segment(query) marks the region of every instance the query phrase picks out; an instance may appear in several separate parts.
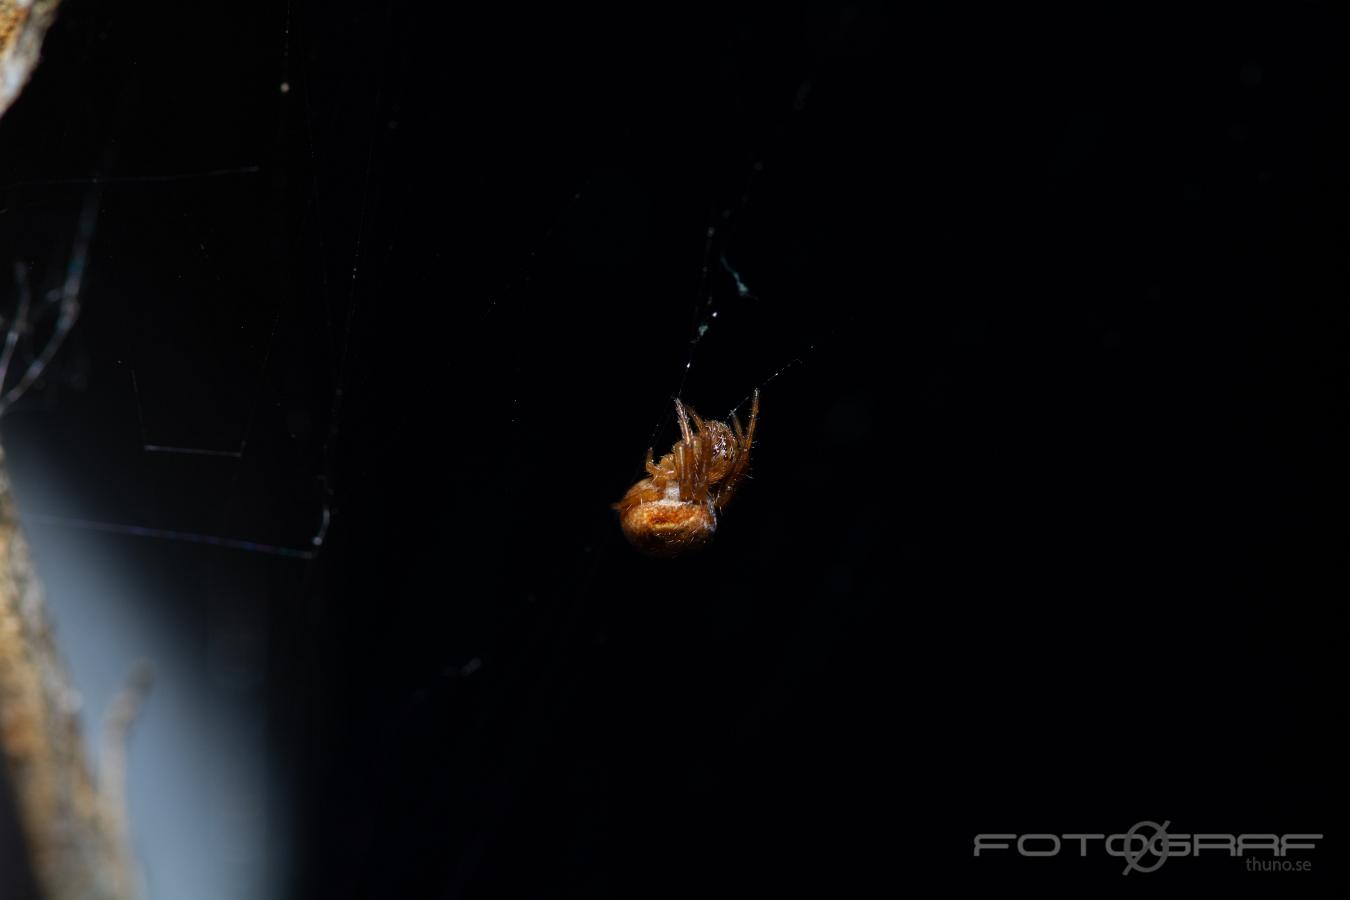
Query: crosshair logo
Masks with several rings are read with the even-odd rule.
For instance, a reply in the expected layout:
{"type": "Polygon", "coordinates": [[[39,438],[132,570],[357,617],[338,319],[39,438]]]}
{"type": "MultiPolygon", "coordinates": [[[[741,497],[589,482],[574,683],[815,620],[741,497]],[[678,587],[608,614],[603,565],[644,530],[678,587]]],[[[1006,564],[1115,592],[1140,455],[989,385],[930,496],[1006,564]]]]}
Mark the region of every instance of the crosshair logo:
{"type": "MultiPolygon", "coordinates": [[[[1167,829],[1171,820],[1166,820],[1160,825],[1145,819],[1137,823],[1122,835],[1112,836],[1123,838],[1125,845],[1120,853],[1127,862],[1122,874],[1127,875],[1132,871],[1148,872],[1157,871],[1168,859],[1167,829]],[[1143,841],[1141,847],[1137,841],[1139,830],[1147,826],[1153,829],[1153,836],[1143,841]],[[1146,853],[1155,856],[1157,860],[1148,865],[1142,865],[1138,862],[1146,853]]],[[[1108,839],[1107,846],[1108,852],[1115,853],[1111,848],[1108,839]]]]}

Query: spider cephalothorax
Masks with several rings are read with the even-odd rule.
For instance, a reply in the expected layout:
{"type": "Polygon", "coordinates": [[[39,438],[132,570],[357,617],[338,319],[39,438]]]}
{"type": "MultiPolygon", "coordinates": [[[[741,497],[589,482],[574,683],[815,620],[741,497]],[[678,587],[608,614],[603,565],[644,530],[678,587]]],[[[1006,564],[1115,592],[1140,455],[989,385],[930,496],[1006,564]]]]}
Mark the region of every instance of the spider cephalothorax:
{"type": "Polygon", "coordinates": [[[730,425],[720,421],[705,421],[676,398],[675,403],[682,438],[657,462],[650,448],[645,466],[648,476],[634,484],[616,505],[625,537],[639,550],[651,556],[672,557],[707,543],[715,532],[718,513],[726,506],[747,471],[759,407],[759,393],[754,391],[749,423],[744,431],[734,413],[730,425]]]}

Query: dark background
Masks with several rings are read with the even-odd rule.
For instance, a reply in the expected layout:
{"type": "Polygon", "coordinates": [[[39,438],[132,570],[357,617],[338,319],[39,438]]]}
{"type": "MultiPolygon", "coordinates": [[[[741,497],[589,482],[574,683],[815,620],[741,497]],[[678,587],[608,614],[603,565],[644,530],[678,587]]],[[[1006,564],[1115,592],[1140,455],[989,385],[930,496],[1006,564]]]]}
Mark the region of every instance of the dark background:
{"type": "Polygon", "coordinates": [[[68,0],[33,85],[0,127],[0,230],[39,284],[59,283],[82,207],[99,205],[83,318],[54,375],[5,419],[3,434],[26,510],[58,502],[23,483],[24,460],[40,460],[68,486],[60,516],[157,530],[106,535],[149,582],[179,585],[146,605],[190,649],[229,619],[261,646],[265,740],[284,837],[275,890],[287,897],[703,896],[915,890],[1329,896],[1345,887],[1342,440],[1347,219],[1345,22],[1334,4],[912,11],[824,3],[758,12],[680,6],[655,13],[444,9],[415,4],[134,4],[68,0]],[[637,477],[645,447],[673,441],[672,395],[720,418],[761,386],[764,400],[753,472],[705,553],[667,563],[640,559],[623,542],[610,506],[637,477]],[[1139,820],[1170,821],[1172,832],[1323,832],[1310,873],[1247,873],[1239,859],[1171,859],[1161,872],[1121,876],[1117,858],[971,857],[976,832],[1125,832],[1139,820]],[[143,445],[225,449],[215,466],[143,445]]]}

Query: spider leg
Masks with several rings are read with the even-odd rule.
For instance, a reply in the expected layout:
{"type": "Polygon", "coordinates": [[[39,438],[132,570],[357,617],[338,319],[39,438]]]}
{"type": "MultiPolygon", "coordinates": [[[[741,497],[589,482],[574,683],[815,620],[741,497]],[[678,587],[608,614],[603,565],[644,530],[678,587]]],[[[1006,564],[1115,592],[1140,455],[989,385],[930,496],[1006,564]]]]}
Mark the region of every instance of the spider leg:
{"type": "Polygon", "coordinates": [[[697,427],[697,432],[694,438],[694,449],[697,459],[697,469],[695,477],[697,500],[704,501],[709,494],[713,467],[717,457],[718,438],[725,427],[716,421],[710,426],[706,425],[702,419],[693,409],[689,408],[689,413],[697,427]]]}
{"type": "Polygon", "coordinates": [[[749,458],[748,454],[741,454],[737,459],[734,466],[723,483],[722,487],[717,496],[717,508],[720,509],[729,503],[748,471],[749,458]]]}
{"type": "Polygon", "coordinates": [[[736,454],[716,498],[715,505],[719,510],[729,502],[748,468],[754,433],[757,422],[759,407],[759,392],[757,388],[753,394],[751,412],[748,428],[742,433],[739,421],[733,413],[733,424],[737,437],[736,454]]]}
{"type": "Polygon", "coordinates": [[[679,487],[680,500],[684,500],[685,486],[683,443],[678,441],[672,448],[671,459],[674,472],[674,479],[679,487]]]}
{"type": "Polygon", "coordinates": [[[688,407],[687,410],[689,414],[690,418],[692,418],[697,429],[697,433],[702,434],[707,430],[702,419],[692,407],[688,407]]]}
{"type": "Polygon", "coordinates": [[[688,413],[685,407],[677,396],[674,401],[676,407],[679,425],[684,443],[688,444],[692,444],[692,438],[688,413]]]}
{"type": "Polygon", "coordinates": [[[698,473],[698,462],[695,452],[696,448],[695,439],[690,427],[689,414],[681,400],[677,397],[674,401],[676,407],[682,439],[675,447],[676,470],[681,501],[688,501],[694,497],[698,473]]]}
{"type": "Polygon", "coordinates": [[[748,456],[744,453],[738,453],[732,465],[722,483],[716,496],[715,503],[716,508],[720,510],[730,501],[748,465],[748,456]]]}
{"type": "Polygon", "coordinates": [[[698,457],[698,466],[696,482],[696,499],[700,502],[706,501],[710,492],[712,469],[715,458],[714,442],[706,434],[697,437],[695,451],[698,457]]]}
{"type": "Polygon", "coordinates": [[[751,446],[759,412],[759,401],[760,395],[758,387],[753,392],[751,411],[748,427],[743,442],[746,451],[751,446]]]}

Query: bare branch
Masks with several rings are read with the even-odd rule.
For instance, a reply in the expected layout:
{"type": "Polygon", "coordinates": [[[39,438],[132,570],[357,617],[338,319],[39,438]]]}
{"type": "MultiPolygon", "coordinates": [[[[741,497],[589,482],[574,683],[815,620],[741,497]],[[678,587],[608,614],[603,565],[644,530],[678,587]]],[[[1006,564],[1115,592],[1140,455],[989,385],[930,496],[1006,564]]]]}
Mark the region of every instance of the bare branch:
{"type": "Polygon", "coordinates": [[[2,389],[7,377],[10,365],[22,333],[27,327],[31,292],[27,279],[27,268],[21,263],[15,262],[15,281],[19,299],[14,321],[8,325],[3,351],[0,351],[0,389],[2,389]]]}
{"type": "Polygon", "coordinates": [[[82,212],[64,282],[58,297],[57,319],[53,329],[40,350],[34,356],[21,377],[8,391],[4,391],[4,378],[12,361],[13,347],[34,330],[28,320],[29,294],[26,273],[21,266],[15,267],[20,297],[18,312],[7,333],[0,374],[0,415],[21,398],[41,377],[77,322],[81,308],[81,289],[97,219],[100,191],[96,188],[91,194],[82,212]]]}

